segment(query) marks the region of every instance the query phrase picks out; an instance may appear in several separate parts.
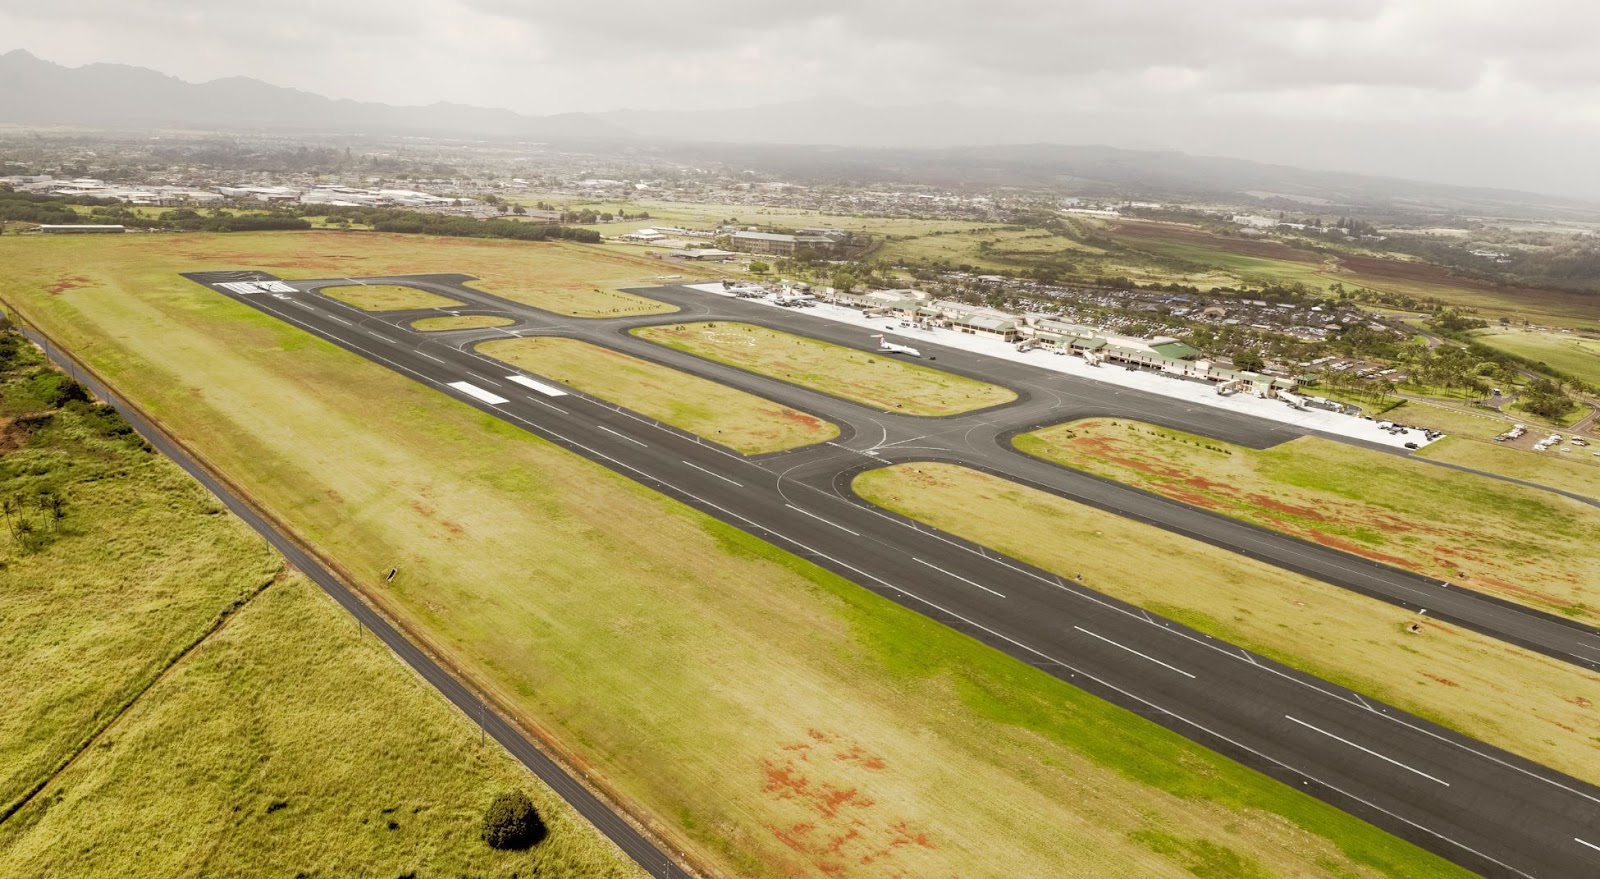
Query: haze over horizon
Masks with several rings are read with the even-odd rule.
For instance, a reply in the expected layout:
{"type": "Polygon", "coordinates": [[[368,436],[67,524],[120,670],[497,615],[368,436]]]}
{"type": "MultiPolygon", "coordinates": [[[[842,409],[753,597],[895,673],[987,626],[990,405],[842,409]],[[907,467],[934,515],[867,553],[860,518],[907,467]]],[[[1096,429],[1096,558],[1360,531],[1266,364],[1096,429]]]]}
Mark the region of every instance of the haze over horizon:
{"type": "MultiPolygon", "coordinates": [[[[37,5],[4,0],[0,7],[0,52],[19,48],[61,64],[120,63],[148,67],[194,82],[240,75],[332,97],[401,105],[442,101],[540,114],[618,110],[711,110],[841,97],[873,108],[947,103],[992,112],[994,123],[951,132],[948,143],[987,144],[1049,141],[1183,152],[1438,182],[1600,198],[1591,158],[1600,148],[1600,54],[1591,50],[1600,7],[1566,0],[1540,0],[1517,7],[1480,0],[1353,0],[1344,4],[1226,0],[1204,5],[1152,0],[1130,7],[1076,9],[1045,1],[847,4],[831,0],[790,8],[715,0],[686,8],[621,0],[601,6],[525,4],[504,0],[431,0],[403,5],[361,0],[332,5],[293,0],[266,6],[228,1],[197,7],[168,0],[134,4],[79,0],[37,5]]],[[[818,131],[815,143],[848,142],[849,132],[818,131]]]]}

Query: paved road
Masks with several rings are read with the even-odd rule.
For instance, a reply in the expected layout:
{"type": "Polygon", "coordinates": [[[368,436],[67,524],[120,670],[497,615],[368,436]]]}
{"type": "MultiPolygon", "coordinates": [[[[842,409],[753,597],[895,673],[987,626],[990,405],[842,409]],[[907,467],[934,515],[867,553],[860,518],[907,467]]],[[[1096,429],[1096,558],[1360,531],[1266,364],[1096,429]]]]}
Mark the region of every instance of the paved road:
{"type": "Polygon", "coordinates": [[[1024,427],[1091,414],[1137,418],[1260,447],[1302,434],[1295,428],[963,352],[921,344],[945,369],[1001,382],[1021,392],[1017,402],[957,418],[928,419],[885,413],[653,346],[626,335],[629,326],[688,318],[747,319],[862,348],[866,333],[799,314],[669,287],[650,294],[685,307],[670,317],[577,321],[519,306],[459,286],[462,276],[367,280],[424,286],[471,304],[465,311],[509,315],[518,322],[506,328],[420,335],[404,327],[439,310],[373,316],[309,292],[342,281],[293,283],[296,293],[245,295],[216,285],[258,276],[234,273],[195,277],[219,291],[612,468],[1195,740],[1486,875],[1564,877],[1600,873],[1600,790],[1023,564],[877,510],[853,497],[846,487],[852,472],[898,460],[958,460],[1402,604],[1423,601],[1431,612],[1584,664],[1600,658],[1594,631],[1549,618],[1016,454],[1006,448],[1005,438],[1024,427]],[[471,349],[480,340],[542,333],[585,338],[715,379],[834,420],[844,431],[833,444],[749,459],[535,376],[556,397],[513,381],[530,377],[471,349]]]}
{"type": "Polygon", "coordinates": [[[471,691],[397,630],[384,617],[344,587],[333,572],[242,499],[139,411],[98,381],[64,351],[30,329],[23,332],[101,399],[112,403],[138,433],[207,488],[233,512],[264,537],[296,568],[303,572],[357,619],[364,631],[376,637],[424,679],[541,779],[650,875],[674,879],[691,879],[694,875],[683,870],[666,853],[541,750],[518,729],[492,711],[471,691]]]}

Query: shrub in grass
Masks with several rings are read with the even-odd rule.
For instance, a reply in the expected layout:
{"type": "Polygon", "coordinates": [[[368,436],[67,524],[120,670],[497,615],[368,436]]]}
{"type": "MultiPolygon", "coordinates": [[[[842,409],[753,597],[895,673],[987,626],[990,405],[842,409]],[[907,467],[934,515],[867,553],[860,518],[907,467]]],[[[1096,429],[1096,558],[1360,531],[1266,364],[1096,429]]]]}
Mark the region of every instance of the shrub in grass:
{"type": "Polygon", "coordinates": [[[528,797],[522,791],[513,791],[499,794],[489,806],[484,816],[483,839],[493,848],[505,850],[526,849],[540,842],[547,833],[546,827],[528,797]]]}

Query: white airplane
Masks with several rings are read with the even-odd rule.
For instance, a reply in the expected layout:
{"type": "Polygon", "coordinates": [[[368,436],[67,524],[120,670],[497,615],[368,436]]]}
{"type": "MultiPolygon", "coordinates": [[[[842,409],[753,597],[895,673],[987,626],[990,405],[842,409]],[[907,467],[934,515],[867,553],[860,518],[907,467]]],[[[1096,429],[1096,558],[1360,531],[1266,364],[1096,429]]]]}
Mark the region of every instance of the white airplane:
{"type": "Polygon", "coordinates": [[[922,357],[921,353],[916,349],[906,346],[893,343],[887,341],[883,334],[878,334],[871,337],[878,340],[881,345],[879,350],[891,353],[903,354],[914,357],[922,357]]]}

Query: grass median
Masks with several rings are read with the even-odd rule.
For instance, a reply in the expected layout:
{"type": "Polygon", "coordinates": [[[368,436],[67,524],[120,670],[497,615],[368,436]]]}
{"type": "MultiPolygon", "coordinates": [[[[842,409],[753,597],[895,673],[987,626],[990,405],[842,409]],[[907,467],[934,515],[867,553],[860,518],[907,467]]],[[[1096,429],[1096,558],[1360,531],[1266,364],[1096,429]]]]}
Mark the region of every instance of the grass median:
{"type": "MultiPolygon", "coordinates": [[[[716,871],[752,877],[944,875],[1182,877],[1197,865],[1217,875],[1465,877],[1466,871],[781,551],[461,403],[196,285],[101,274],[62,296],[44,290],[61,270],[35,263],[0,279],[0,293],[11,297],[296,529],[336,559],[381,603],[530,726],[541,731],[655,827],[716,871]]],[[[27,243],[0,241],[0,254],[16,267],[27,243]]]]}
{"type": "Polygon", "coordinates": [[[1016,448],[1047,460],[1133,485],[1187,503],[1538,609],[1596,624],[1600,615],[1600,510],[1564,496],[1315,437],[1303,437],[1262,452],[1131,421],[1089,419],[1018,436],[1016,448]]]}
{"type": "Polygon", "coordinates": [[[365,311],[383,312],[460,306],[464,303],[421,289],[399,285],[371,284],[355,284],[341,286],[319,288],[318,293],[365,311]]]}
{"type": "Polygon", "coordinates": [[[895,358],[889,354],[859,350],[749,324],[704,322],[650,327],[634,331],[637,336],[671,348],[827,393],[884,411],[923,416],[955,415],[1016,400],[1016,394],[1008,389],[895,358]]]}
{"type": "Polygon", "coordinates": [[[1007,480],[956,465],[921,463],[896,465],[859,475],[854,488],[874,503],[1181,622],[1200,631],[1256,651],[1584,780],[1600,783],[1600,717],[1591,706],[1600,700],[1600,681],[1584,670],[1469,630],[1411,614],[1391,605],[1007,480]],[[1423,625],[1420,634],[1407,630],[1412,621],[1423,625]]]}
{"type": "Polygon", "coordinates": [[[468,314],[423,318],[413,321],[410,325],[412,329],[421,332],[439,332],[457,330],[490,328],[506,326],[516,323],[512,318],[492,315],[476,315],[468,314]]]}
{"type": "Polygon", "coordinates": [[[837,427],[826,421],[716,382],[575,339],[544,337],[493,340],[476,346],[477,351],[746,454],[763,454],[826,441],[838,435],[837,427]]]}

